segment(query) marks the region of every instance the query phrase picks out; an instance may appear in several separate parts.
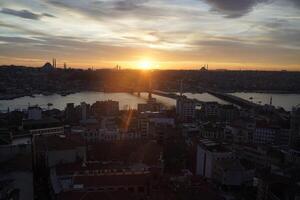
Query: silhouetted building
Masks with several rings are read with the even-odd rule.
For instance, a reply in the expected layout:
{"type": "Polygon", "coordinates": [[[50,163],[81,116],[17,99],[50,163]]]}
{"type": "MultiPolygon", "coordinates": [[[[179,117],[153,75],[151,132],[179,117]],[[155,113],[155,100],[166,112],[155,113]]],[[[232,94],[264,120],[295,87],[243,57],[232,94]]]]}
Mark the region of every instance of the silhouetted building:
{"type": "Polygon", "coordinates": [[[294,107],[291,113],[291,125],[290,130],[291,128],[290,143],[290,148],[300,151],[300,107],[298,106],[299,107],[294,107]]]}
{"type": "Polygon", "coordinates": [[[107,100],[109,101],[98,101],[91,106],[91,109],[93,113],[97,116],[110,116],[117,115],[119,112],[119,102],[117,101],[107,100]]]}
{"type": "Polygon", "coordinates": [[[156,99],[155,98],[151,98],[147,100],[147,103],[139,104],[138,105],[138,110],[139,114],[141,112],[148,112],[146,111],[153,112],[160,112],[161,110],[162,105],[160,103],[156,102],[156,99]]]}
{"type": "Polygon", "coordinates": [[[183,96],[180,96],[176,101],[176,113],[180,121],[192,121],[195,117],[196,104],[194,100],[189,99],[183,96]]]}
{"type": "Polygon", "coordinates": [[[28,110],[28,119],[31,120],[38,120],[42,119],[42,109],[40,107],[36,106],[31,106],[33,107],[29,107],[28,110]]]}

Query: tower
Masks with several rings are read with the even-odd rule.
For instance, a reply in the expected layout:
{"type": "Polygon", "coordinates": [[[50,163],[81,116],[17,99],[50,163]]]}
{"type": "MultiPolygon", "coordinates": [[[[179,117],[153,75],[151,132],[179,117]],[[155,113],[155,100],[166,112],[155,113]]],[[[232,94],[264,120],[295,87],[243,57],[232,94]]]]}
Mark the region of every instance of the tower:
{"type": "Polygon", "coordinates": [[[152,99],[152,79],[151,72],[149,72],[149,90],[148,99],[152,99]]]}
{"type": "Polygon", "coordinates": [[[180,83],[180,95],[182,98],[183,94],[183,80],[181,80],[180,83]]]}
{"type": "Polygon", "coordinates": [[[82,121],[84,121],[85,122],[87,118],[87,104],[84,102],[82,102],[81,105],[81,112],[82,116],[81,117],[82,121]]]}

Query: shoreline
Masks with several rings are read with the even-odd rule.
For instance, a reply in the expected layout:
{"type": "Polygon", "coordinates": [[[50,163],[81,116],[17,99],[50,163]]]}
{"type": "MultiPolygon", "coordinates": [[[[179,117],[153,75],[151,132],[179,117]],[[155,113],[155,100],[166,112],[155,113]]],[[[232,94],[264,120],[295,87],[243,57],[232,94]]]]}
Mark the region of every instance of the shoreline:
{"type": "MultiPolygon", "coordinates": [[[[63,96],[67,96],[73,94],[84,92],[95,92],[112,93],[116,93],[129,92],[127,91],[114,91],[94,90],[77,90],[79,91],[75,91],[69,92],[71,91],[65,92],[46,92],[42,93],[38,92],[39,93],[21,94],[7,94],[2,96],[1,94],[0,99],[0,101],[5,100],[12,100],[24,97],[30,97],[34,98],[38,95],[49,96],[57,94],[63,97],[63,96]]],[[[232,94],[237,93],[245,93],[270,94],[281,95],[279,94],[293,95],[297,94],[296,95],[300,94],[300,92],[298,91],[293,92],[285,91],[270,91],[258,90],[254,91],[240,90],[234,90],[232,91],[226,91],[223,93],[228,93],[232,94]]],[[[188,91],[184,93],[194,93],[192,94],[199,93],[207,93],[204,91],[188,91]]]]}

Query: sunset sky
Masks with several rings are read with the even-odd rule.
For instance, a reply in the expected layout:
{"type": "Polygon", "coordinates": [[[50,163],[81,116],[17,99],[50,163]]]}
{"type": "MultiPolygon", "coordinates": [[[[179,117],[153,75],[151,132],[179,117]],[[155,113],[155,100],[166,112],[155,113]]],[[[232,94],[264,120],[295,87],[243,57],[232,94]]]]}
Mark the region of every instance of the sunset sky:
{"type": "Polygon", "coordinates": [[[92,67],[97,68],[112,67],[118,64],[125,68],[193,69],[197,69],[207,63],[211,69],[225,69],[300,70],[300,0],[0,0],[0,64],[11,64],[31,66],[40,66],[55,57],[60,68],[65,61],[70,67],[92,67]]]}

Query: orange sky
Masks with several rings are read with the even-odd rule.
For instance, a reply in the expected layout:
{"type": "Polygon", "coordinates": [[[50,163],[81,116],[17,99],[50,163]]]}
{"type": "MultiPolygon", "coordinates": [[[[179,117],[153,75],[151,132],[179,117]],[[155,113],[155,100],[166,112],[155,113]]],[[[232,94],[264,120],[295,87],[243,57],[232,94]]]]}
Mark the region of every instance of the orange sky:
{"type": "Polygon", "coordinates": [[[119,64],[124,68],[184,69],[198,69],[205,64],[208,64],[210,69],[276,70],[287,70],[300,71],[300,4],[298,0],[275,0],[271,2],[264,0],[258,1],[254,0],[240,1],[230,0],[226,1],[220,0],[187,0],[183,1],[175,0],[88,0],[84,1],[62,0],[11,0],[0,2],[0,64],[13,64],[39,67],[53,58],[57,58],[58,66],[62,67],[65,61],[69,67],[80,68],[111,68],[119,64]]]}

